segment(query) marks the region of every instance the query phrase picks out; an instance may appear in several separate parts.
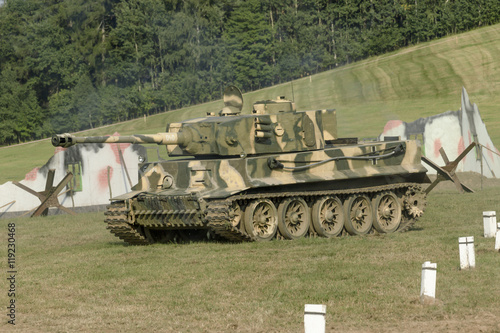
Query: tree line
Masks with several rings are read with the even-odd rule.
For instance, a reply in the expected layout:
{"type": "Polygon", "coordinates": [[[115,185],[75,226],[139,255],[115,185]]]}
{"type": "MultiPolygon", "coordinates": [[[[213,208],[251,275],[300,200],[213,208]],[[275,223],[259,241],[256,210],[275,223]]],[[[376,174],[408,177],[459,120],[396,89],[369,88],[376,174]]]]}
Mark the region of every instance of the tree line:
{"type": "Polygon", "coordinates": [[[221,98],[224,87],[234,83],[246,92],[330,69],[406,46],[500,22],[500,1],[496,0],[177,0],[5,0],[0,9],[0,144],[11,144],[44,137],[56,132],[72,132],[221,98]]]}

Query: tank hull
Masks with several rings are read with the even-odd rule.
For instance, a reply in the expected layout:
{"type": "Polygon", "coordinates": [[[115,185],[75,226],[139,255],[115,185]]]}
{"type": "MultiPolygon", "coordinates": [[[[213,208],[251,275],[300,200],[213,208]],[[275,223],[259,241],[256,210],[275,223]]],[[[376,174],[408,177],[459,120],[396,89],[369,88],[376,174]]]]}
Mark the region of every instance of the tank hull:
{"type": "Polygon", "coordinates": [[[426,169],[420,164],[420,148],[416,140],[337,145],[331,144],[324,149],[312,151],[226,158],[185,159],[141,164],[140,169],[140,180],[130,193],[114,198],[108,209],[105,220],[111,232],[128,243],[137,245],[181,240],[207,236],[223,238],[232,241],[268,240],[275,238],[295,239],[309,235],[332,237],[344,234],[363,234],[375,232],[390,232],[407,230],[424,212],[426,200],[420,184],[427,183],[426,169]]]}

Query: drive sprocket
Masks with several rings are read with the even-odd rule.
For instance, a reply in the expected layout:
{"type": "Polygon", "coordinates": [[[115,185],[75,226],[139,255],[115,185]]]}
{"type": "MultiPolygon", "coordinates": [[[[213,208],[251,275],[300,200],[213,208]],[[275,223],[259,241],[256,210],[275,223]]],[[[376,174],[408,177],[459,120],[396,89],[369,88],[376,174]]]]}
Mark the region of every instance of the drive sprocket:
{"type": "Polygon", "coordinates": [[[418,218],[418,217],[422,216],[425,210],[427,202],[426,198],[426,194],[420,186],[415,185],[408,188],[405,194],[404,199],[404,206],[408,214],[414,218],[418,218]]]}

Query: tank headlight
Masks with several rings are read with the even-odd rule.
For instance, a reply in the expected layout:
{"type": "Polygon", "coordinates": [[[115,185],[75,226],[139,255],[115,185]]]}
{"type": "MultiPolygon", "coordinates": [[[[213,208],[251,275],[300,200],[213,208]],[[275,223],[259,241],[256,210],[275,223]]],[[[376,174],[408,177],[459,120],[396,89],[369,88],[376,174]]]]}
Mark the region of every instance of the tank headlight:
{"type": "Polygon", "coordinates": [[[145,162],[145,157],[140,155],[139,155],[138,159],[139,163],[141,163],[145,162]]]}

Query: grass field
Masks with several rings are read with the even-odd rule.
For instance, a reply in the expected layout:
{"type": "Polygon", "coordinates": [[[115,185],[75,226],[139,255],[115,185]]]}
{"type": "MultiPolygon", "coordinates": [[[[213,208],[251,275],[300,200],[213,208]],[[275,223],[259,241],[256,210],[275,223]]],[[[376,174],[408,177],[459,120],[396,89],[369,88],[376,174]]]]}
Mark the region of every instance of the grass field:
{"type": "MultiPolygon", "coordinates": [[[[0,326],[0,332],[133,332],[138,331],[179,332],[302,332],[304,303],[327,304],[327,332],[420,332],[439,331],[500,332],[500,283],[500,253],[494,252],[494,240],[483,238],[482,211],[500,211],[500,185],[464,195],[445,187],[431,193],[426,213],[416,226],[407,233],[379,236],[303,239],[296,241],[275,241],[264,243],[203,243],[155,245],[144,247],[127,246],[105,229],[103,213],[80,214],[76,217],[61,215],[44,218],[0,220],[1,254],[0,269],[4,274],[0,286],[0,305],[4,312],[0,326]],[[8,289],[8,224],[15,224],[16,268],[16,327],[7,324],[8,289]],[[421,266],[424,261],[437,262],[438,269],[436,305],[421,305],[419,299],[421,266]],[[475,236],[476,269],[459,271],[458,237],[475,236]]],[[[494,143],[500,147],[500,118],[497,114],[500,102],[500,24],[420,45],[292,82],[297,109],[337,108],[340,136],[371,137],[379,134],[387,120],[396,119],[407,121],[459,108],[461,87],[465,86],[472,101],[477,103],[494,143]]],[[[0,182],[22,179],[32,168],[42,166],[53,153],[50,141],[0,148],[0,182]]],[[[163,131],[166,123],[203,115],[205,111],[218,111],[223,103],[218,101],[149,117],[90,131],[86,135],[111,134],[154,133],[163,131]]],[[[292,97],[292,83],[287,83],[245,95],[245,112],[249,112],[252,101],[283,95],[292,97]]]]}
{"type": "MultiPolygon", "coordinates": [[[[336,108],[339,126],[339,135],[346,137],[372,137],[380,135],[387,120],[396,119],[408,121],[460,108],[461,88],[466,87],[472,102],[477,104],[494,144],[500,148],[500,119],[498,115],[500,102],[500,24],[408,48],[329,71],[265,89],[245,94],[244,112],[250,112],[253,101],[275,98],[281,94],[294,99],[299,110],[326,108],[336,108]]],[[[26,145],[0,148],[0,184],[10,180],[20,180],[32,169],[43,165],[53,153],[54,149],[48,140],[26,145]]],[[[145,123],[143,118],[128,122],[86,132],[86,135],[110,134],[117,132],[124,135],[138,133],[155,133],[164,131],[167,123],[204,115],[208,111],[219,111],[222,107],[222,101],[217,101],[149,117],[145,123]]]]}
{"type": "MultiPolygon", "coordinates": [[[[499,210],[500,187],[490,187],[473,194],[460,195],[453,190],[440,190],[431,194],[425,215],[410,232],[379,236],[303,239],[296,241],[279,241],[235,244],[217,243],[168,244],[143,247],[128,246],[105,230],[102,213],[82,214],[76,217],[61,215],[44,218],[0,220],[2,239],[7,239],[7,223],[14,223],[16,230],[16,329],[7,324],[8,285],[3,278],[0,284],[0,303],[5,313],[0,324],[0,331],[37,332],[117,332],[121,331],[194,332],[302,332],[304,304],[327,304],[327,331],[374,332],[418,332],[439,331],[500,332],[500,283],[500,253],[494,251],[494,239],[483,237],[482,211],[499,210]],[[437,263],[437,304],[421,306],[419,299],[422,262],[430,260],[437,263]],[[475,236],[476,269],[459,271],[458,238],[462,236],[475,236]]],[[[4,274],[7,270],[7,244],[2,241],[0,268],[4,274]]]]}

